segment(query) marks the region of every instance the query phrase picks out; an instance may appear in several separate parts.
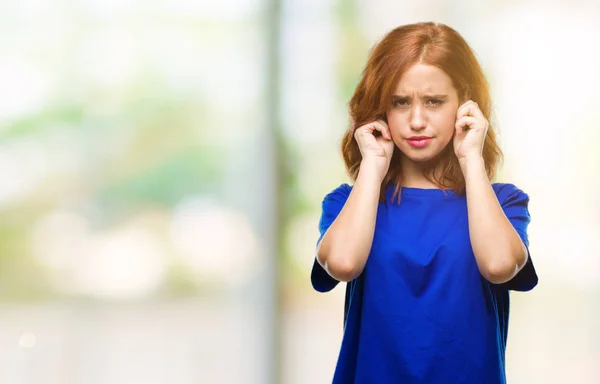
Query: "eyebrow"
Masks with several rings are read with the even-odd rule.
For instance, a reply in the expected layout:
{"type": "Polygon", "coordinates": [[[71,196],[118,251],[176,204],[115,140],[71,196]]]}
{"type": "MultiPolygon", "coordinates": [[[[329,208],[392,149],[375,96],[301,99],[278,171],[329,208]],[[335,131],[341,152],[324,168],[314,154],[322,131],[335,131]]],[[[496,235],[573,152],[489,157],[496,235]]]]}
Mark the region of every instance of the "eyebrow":
{"type": "MultiPolygon", "coordinates": [[[[426,94],[422,96],[425,98],[432,98],[441,99],[445,99],[449,96],[446,94],[426,94]]],[[[412,97],[404,95],[394,95],[391,97],[395,98],[400,99],[411,99],[412,97]]]]}

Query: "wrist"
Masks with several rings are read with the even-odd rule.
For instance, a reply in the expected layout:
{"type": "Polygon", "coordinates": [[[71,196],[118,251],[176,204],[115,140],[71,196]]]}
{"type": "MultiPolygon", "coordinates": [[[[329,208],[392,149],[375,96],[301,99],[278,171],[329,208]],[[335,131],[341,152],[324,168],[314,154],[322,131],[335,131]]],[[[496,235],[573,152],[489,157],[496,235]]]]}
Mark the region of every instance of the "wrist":
{"type": "Polygon", "coordinates": [[[481,156],[475,156],[471,157],[466,157],[459,160],[462,172],[466,182],[474,178],[479,179],[477,178],[483,177],[487,179],[487,172],[485,166],[485,162],[481,156]]]}
{"type": "Polygon", "coordinates": [[[485,162],[482,156],[478,155],[474,155],[470,156],[466,156],[459,159],[459,163],[461,168],[463,172],[473,170],[478,170],[485,169],[485,162]]]}
{"type": "Polygon", "coordinates": [[[381,184],[385,176],[385,172],[382,172],[382,167],[380,159],[370,158],[363,158],[360,164],[358,177],[369,179],[371,181],[381,184]]]}

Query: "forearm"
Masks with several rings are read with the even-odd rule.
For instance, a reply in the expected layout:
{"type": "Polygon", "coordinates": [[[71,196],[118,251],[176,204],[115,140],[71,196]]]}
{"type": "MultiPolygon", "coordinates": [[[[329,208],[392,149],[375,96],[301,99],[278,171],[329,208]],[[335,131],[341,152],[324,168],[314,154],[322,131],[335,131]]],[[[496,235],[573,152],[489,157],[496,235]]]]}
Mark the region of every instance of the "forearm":
{"type": "Polygon", "coordinates": [[[372,246],[381,184],[381,180],[374,168],[369,162],[362,161],[359,174],[346,203],[338,216],[328,229],[317,248],[317,260],[331,276],[341,281],[351,281],[361,273],[365,265],[372,246]]]}
{"type": "Polygon", "coordinates": [[[516,231],[504,213],[500,205],[485,171],[483,159],[461,163],[466,183],[466,190],[468,213],[468,221],[471,244],[479,270],[484,277],[491,282],[498,284],[508,281],[513,278],[526,262],[527,255],[525,247],[516,231]]]}

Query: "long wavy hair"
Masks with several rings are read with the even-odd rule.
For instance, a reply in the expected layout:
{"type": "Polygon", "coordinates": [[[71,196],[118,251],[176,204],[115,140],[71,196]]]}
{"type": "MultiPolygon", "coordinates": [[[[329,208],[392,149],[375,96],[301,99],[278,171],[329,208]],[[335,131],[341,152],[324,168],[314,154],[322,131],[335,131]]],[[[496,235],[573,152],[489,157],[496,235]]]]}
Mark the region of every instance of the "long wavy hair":
{"type": "MultiPolygon", "coordinates": [[[[362,157],[357,143],[354,137],[354,131],[363,125],[381,118],[387,122],[386,114],[392,105],[392,96],[398,82],[405,71],[413,65],[418,63],[430,65],[440,68],[452,79],[452,83],[458,94],[459,101],[474,100],[490,124],[484,141],[483,156],[486,171],[490,180],[494,179],[497,167],[503,156],[502,152],[498,144],[491,116],[492,109],[489,86],[482,69],[473,51],[461,35],[452,28],[440,23],[424,22],[398,27],[387,34],[372,49],[366,66],[349,104],[349,110],[351,122],[341,144],[342,155],[347,170],[352,180],[356,181],[362,157]]],[[[425,177],[439,188],[445,190],[451,189],[458,194],[464,193],[465,181],[457,158],[454,153],[452,140],[434,160],[425,165],[425,177]]],[[[388,171],[382,183],[380,200],[385,202],[385,189],[392,184],[395,188],[393,198],[400,200],[400,191],[402,187],[401,151],[396,146],[388,171]]]]}

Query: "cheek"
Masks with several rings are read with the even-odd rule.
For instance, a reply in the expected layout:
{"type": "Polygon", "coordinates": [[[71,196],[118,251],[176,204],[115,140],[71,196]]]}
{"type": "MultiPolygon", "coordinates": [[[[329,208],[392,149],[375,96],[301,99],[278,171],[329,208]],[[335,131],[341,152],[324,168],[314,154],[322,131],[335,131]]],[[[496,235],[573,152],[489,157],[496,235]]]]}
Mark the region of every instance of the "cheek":
{"type": "Polygon", "coordinates": [[[395,113],[387,113],[386,116],[387,123],[391,133],[392,137],[395,137],[401,135],[400,131],[401,132],[407,124],[407,122],[403,121],[403,119],[395,113]]]}
{"type": "Polygon", "coordinates": [[[436,127],[439,131],[439,133],[444,135],[450,136],[454,134],[455,130],[456,117],[456,113],[452,111],[445,113],[438,116],[438,119],[436,119],[436,127]]]}
{"type": "MultiPolygon", "coordinates": [[[[451,110],[438,113],[432,113],[429,117],[428,115],[429,126],[436,130],[438,134],[447,135],[451,135],[455,132],[456,115],[456,111],[451,110]]],[[[388,125],[393,135],[393,132],[401,132],[401,131],[409,128],[409,119],[404,115],[393,111],[386,113],[388,125]]]]}
{"type": "Polygon", "coordinates": [[[403,113],[399,111],[392,110],[386,114],[388,126],[392,129],[397,131],[401,131],[409,128],[410,121],[409,120],[409,113],[403,113]]]}
{"type": "Polygon", "coordinates": [[[400,114],[393,110],[386,112],[386,117],[388,124],[398,125],[402,120],[400,114]]]}

